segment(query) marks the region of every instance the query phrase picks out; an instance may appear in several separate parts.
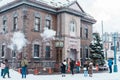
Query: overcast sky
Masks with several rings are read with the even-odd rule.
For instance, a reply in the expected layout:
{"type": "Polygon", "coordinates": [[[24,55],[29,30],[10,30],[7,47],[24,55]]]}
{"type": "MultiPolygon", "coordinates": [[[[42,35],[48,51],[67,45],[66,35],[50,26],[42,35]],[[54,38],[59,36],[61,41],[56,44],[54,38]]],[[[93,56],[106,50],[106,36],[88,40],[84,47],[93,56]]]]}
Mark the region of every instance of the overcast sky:
{"type": "Polygon", "coordinates": [[[95,23],[94,26],[94,32],[96,32],[96,31],[100,33],[102,32],[101,25],[101,21],[103,21],[103,32],[110,32],[108,33],[113,32],[120,32],[120,27],[119,29],[120,25],[120,1],[118,0],[77,0],[81,6],[84,10],[86,12],[93,16],[97,21],[96,25],[95,23]]]}
{"type": "MultiPolygon", "coordinates": [[[[96,31],[100,33],[102,32],[101,25],[101,21],[103,21],[103,32],[110,32],[108,33],[113,32],[120,32],[120,27],[119,29],[120,25],[120,21],[119,23],[120,19],[120,1],[118,0],[76,0],[78,1],[80,5],[86,13],[88,13],[92,16],[98,21],[96,22],[98,23],[94,24],[94,32],[96,32],[96,31]]],[[[14,1],[12,0],[0,0],[1,2],[0,1],[0,6],[8,2],[14,1]]],[[[54,0],[52,1],[56,1],[58,0],[54,0]]],[[[47,1],[49,0],[45,0],[47,1]]],[[[64,0],[60,0],[62,1],[64,0]]],[[[74,0],[70,0],[72,1],[74,0]]]]}

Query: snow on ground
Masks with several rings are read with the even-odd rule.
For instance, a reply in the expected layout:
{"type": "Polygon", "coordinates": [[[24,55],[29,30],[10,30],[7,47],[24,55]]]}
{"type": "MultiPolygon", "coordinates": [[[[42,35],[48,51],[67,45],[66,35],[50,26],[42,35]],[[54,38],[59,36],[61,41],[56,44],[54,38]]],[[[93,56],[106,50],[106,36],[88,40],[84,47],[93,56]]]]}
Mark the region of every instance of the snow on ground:
{"type": "Polygon", "coordinates": [[[21,74],[11,69],[10,72],[10,74],[11,78],[7,78],[7,74],[5,79],[1,78],[3,77],[0,77],[0,80],[120,80],[120,69],[119,71],[120,65],[120,61],[119,63],[118,58],[117,60],[118,72],[108,73],[110,72],[98,73],[93,73],[93,77],[88,77],[90,76],[86,77],[83,77],[85,76],[81,73],[82,74],[77,74],[71,75],[73,74],[67,74],[66,77],[62,77],[60,74],[52,75],[35,75],[31,74],[27,75],[27,78],[26,79],[22,79],[21,76],[21,74]]]}

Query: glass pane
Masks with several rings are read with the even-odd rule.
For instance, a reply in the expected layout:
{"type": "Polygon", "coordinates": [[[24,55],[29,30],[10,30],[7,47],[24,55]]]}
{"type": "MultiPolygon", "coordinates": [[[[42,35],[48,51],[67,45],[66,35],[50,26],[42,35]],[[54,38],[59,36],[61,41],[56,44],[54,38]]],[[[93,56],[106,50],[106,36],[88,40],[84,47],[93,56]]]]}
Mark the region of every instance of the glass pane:
{"type": "Polygon", "coordinates": [[[34,45],[34,57],[39,57],[39,45],[34,45]]]}

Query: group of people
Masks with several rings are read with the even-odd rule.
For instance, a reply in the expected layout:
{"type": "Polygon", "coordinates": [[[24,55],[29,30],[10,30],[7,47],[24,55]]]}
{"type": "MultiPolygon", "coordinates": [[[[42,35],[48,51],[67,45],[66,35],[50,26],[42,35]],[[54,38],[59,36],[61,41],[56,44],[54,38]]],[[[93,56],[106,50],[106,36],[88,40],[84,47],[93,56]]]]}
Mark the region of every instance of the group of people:
{"type": "Polygon", "coordinates": [[[66,59],[68,60],[64,60],[61,64],[61,72],[63,75],[62,76],[64,77],[67,70],[67,72],[71,72],[73,76],[74,74],[74,67],[76,67],[76,72],[79,73],[80,71],[80,61],[78,59],[76,62],[71,59],[66,59]]]}
{"type": "MultiPolygon", "coordinates": [[[[81,69],[80,66],[81,68],[81,64],[80,60],[73,61],[72,59],[66,59],[68,60],[64,60],[61,64],[61,69],[62,77],[65,77],[65,73],[67,72],[71,72],[72,74],[73,75],[74,75],[74,71],[76,71],[76,73],[80,73],[81,69]],[[77,70],[74,70],[75,69],[77,70]]],[[[85,61],[84,66],[84,76],[85,74],[89,74],[90,77],[92,77],[93,70],[92,72],[93,68],[92,70],[93,66],[93,63],[91,62],[87,63],[89,62],[85,61]]]]}
{"type": "MultiPolygon", "coordinates": [[[[2,61],[0,66],[1,70],[1,75],[4,79],[7,74],[9,79],[10,77],[11,79],[9,71],[10,67],[10,65],[8,61],[8,59],[6,59],[2,61]]],[[[21,70],[22,78],[26,78],[27,72],[28,61],[27,61],[25,57],[21,60],[21,70]]]]}

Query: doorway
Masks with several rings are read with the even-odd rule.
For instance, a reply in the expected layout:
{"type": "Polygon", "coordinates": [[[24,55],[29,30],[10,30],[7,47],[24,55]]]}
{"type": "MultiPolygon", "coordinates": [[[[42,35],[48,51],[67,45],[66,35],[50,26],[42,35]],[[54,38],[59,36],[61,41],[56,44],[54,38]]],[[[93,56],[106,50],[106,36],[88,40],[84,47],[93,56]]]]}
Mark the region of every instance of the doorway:
{"type": "Polygon", "coordinates": [[[56,62],[61,63],[62,61],[62,48],[57,48],[56,51],[56,62]]]}
{"type": "Polygon", "coordinates": [[[68,54],[69,56],[68,57],[75,61],[77,58],[77,50],[75,49],[70,49],[70,53],[68,54]]]}

